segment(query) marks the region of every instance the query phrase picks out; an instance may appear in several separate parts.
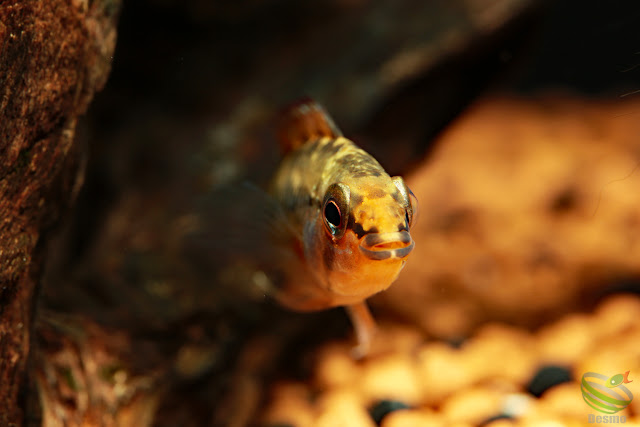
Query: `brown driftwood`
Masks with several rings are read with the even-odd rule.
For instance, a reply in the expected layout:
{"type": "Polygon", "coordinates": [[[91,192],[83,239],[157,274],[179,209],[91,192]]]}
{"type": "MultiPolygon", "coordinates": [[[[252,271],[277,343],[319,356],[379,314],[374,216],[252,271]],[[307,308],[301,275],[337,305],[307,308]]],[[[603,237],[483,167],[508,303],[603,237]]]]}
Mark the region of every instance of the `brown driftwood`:
{"type": "Polygon", "coordinates": [[[46,250],[45,234],[57,223],[77,194],[82,181],[83,150],[73,141],[77,119],[86,109],[96,90],[101,89],[106,80],[115,43],[115,17],[120,1],[112,0],[94,2],[53,0],[0,1],[0,299],[0,426],[21,425],[23,416],[19,396],[25,385],[25,370],[29,353],[36,292],[46,250]]]}

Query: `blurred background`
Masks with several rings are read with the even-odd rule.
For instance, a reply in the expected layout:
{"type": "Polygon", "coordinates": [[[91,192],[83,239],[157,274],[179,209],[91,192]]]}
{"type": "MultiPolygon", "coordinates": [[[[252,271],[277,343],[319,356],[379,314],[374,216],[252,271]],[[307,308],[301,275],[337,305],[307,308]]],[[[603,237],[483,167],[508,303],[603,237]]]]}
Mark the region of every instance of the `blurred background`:
{"type": "MultiPolygon", "coordinates": [[[[640,5],[633,1],[445,0],[382,2],[364,0],[290,1],[124,0],[110,79],[80,126],[80,142],[88,148],[85,183],[73,214],[58,237],[42,291],[39,346],[49,357],[43,370],[59,378],[59,388],[41,387],[44,419],[79,410],[59,402],[84,392],[87,413],[107,407],[115,425],[269,425],[393,425],[375,410],[384,401],[426,412],[434,423],[479,425],[501,414],[506,422],[519,422],[501,406],[471,419],[459,419],[474,403],[449,404],[459,391],[493,379],[496,372],[479,367],[487,376],[468,375],[449,389],[407,392],[407,381],[394,389],[395,373],[381,394],[372,383],[383,381],[386,363],[414,366],[419,352],[426,385],[438,371],[430,354],[476,351],[464,344],[487,335],[496,342],[519,342],[534,358],[515,352],[512,359],[525,359],[507,387],[491,385],[506,395],[526,390],[541,366],[556,366],[573,382],[597,337],[614,334],[621,342],[639,336],[637,293],[640,286],[640,5]],[[246,180],[265,187],[281,158],[272,126],[280,108],[304,95],[323,103],[345,134],[375,156],[390,173],[403,175],[420,201],[420,219],[412,232],[417,246],[396,284],[370,301],[381,326],[380,356],[360,363],[346,357],[353,338],[347,318],[340,309],[308,314],[286,312],[254,289],[255,272],[233,268],[185,243],[184,236],[208,219],[197,202],[226,183],[246,180]],[[616,330],[595,332],[593,310],[614,295],[598,316],[614,315],[618,303],[627,315],[616,330]],[[368,384],[344,397],[340,369],[355,383],[368,384]],[[83,388],[63,387],[71,373],[84,379],[83,388]],[[364,411],[361,422],[344,401],[364,411]],[[94,366],[101,374],[92,379],[85,366],[94,366]],[[328,421],[325,412],[342,414],[328,421]]],[[[640,367],[639,349],[629,348],[622,371],[640,367]]],[[[579,410],[586,420],[587,409],[574,383],[579,410]]],[[[472,369],[462,358],[451,369],[472,369]]],[[[433,425],[416,419],[395,425],[433,425]]]]}

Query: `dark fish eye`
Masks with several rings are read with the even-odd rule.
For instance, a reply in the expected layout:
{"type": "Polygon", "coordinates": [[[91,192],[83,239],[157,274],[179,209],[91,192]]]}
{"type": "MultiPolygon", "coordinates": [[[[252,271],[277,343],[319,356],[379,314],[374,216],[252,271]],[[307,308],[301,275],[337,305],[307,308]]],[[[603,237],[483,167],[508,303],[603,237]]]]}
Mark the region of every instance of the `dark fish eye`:
{"type": "Polygon", "coordinates": [[[340,210],[338,206],[334,200],[328,200],[326,204],[325,203],[324,214],[325,220],[334,227],[339,228],[341,224],[341,214],[340,210]]]}
{"type": "Polygon", "coordinates": [[[322,210],[322,214],[326,230],[331,235],[333,239],[338,239],[342,237],[346,230],[346,225],[349,214],[349,208],[350,192],[349,187],[341,183],[334,183],[327,189],[322,210]]]}

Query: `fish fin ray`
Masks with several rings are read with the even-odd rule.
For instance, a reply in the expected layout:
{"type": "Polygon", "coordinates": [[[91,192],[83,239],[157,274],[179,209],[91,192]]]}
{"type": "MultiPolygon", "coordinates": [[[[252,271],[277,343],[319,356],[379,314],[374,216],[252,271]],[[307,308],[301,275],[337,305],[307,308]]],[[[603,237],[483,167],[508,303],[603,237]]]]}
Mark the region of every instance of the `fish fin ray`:
{"type": "Polygon", "coordinates": [[[334,139],[343,136],[341,132],[332,119],[322,106],[309,97],[300,100],[292,104],[283,111],[278,127],[278,138],[285,153],[295,150],[310,141],[325,137],[333,138],[334,139]]]}
{"type": "Polygon", "coordinates": [[[297,248],[300,244],[300,238],[296,233],[283,209],[275,199],[265,192],[252,184],[244,182],[226,185],[224,188],[217,190],[200,201],[195,209],[199,218],[197,227],[185,237],[183,244],[183,252],[203,270],[210,270],[213,276],[219,268],[239,262],[257,271],[263,271],[270,279],[282,277],[290,266],[302,262],[297,248]]]}

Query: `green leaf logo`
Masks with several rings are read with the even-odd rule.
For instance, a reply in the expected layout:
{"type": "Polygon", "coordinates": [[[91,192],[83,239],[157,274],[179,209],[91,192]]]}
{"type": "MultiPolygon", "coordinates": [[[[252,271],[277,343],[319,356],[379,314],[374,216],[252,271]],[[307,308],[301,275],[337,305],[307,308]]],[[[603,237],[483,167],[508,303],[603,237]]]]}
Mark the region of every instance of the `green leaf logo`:
{"type": "Polygon", "coordinates": [[[602,413],[609,414],[613,414],[627,407],[634,397],[625,384],[633,381],[628,379],[629,371],[623,374],[617,374],[610,377],[594,372],[587,372],[582,376],[581,389],[583,397],[586,403],[594,409],[602,413]]]}

